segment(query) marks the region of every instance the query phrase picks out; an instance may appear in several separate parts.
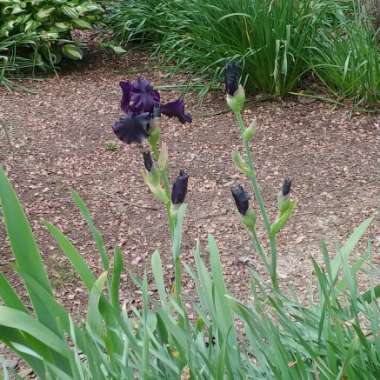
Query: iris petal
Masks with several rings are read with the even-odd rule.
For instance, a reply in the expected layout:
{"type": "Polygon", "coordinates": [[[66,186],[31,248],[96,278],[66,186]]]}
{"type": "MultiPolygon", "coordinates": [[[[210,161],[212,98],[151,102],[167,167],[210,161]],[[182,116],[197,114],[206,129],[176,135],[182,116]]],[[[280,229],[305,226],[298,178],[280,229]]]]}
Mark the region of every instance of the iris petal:
{"type": "Polygon", "coordinates": [[[161,105],[161,112],[165,115],[169,117],[177,117],[182,124],[186,123],[186,122],[190,123],[192,122],[192,118],[190,114],[186,113],[185,112],[185,106],[184,101],[182,97],[180,97],[180,98],[174,101],[161,105]]]}
{"type": "Polygon", "coordinates": [[[120,86],[122,90],[121,109],[127,114],[129,114],[130,110],[130,106],[129,106],[131,99],[132,84],[128,81],[121,81],[120,84],[120,86]]]}
{"type": "Polygon", "coordinates": [[[148,133],[150,120],[149,113],[144,113],[134,117],[129,116],[122,118],[117,122],[113,126],[113,130],[117,137],[122,141],[127,144],[136,143],[141,143],[143,139],[148,138],[148,133]]]}
{"type": "Polygon", "coordinates": [[[150,82],[144,79],[140,78],[133,82],[125,81],[121,81],[120,84],[122,90],[122,94],[121,107],[126,114],[135,116],[141,113],[146,112],[152,113],[155,105],[160,105],[160,96],[158,91],[154,90],[150,82]]]}
{"type": "Polygon", "coordinates": [[[154,90],[149,81],[144,79],[139,78],[134,82],[132,83],[131,96],[131,104],[130,104],[133,114],[138,114],[142,112],[152,112],[155,105],[160,103],[160,96],[158,91],[154,90]]]}

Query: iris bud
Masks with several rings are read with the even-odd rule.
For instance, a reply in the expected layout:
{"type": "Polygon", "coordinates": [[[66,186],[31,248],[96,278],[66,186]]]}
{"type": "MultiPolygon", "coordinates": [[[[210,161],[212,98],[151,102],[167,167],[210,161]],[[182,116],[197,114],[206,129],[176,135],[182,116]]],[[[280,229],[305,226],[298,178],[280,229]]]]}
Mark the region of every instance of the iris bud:
{"type": "Polygon", "coordinates": [[[187,193],[188,181],[189,176],[188,175],[184,170],[180,170],[179,176],[177,177],[172,189],[171,199],[173,204],[182,204],[184,201],[187,193]]]}
{"type": "Polygon", "coordinates": [[[231,192],[235,201],[236,206],[240,214],[244,216],[247,212],[249,207],[249,200],[250,198],[248,194],[244,191],[243,187],[239,184],[235,185],[235,186],[231,187],[231,192]]]}

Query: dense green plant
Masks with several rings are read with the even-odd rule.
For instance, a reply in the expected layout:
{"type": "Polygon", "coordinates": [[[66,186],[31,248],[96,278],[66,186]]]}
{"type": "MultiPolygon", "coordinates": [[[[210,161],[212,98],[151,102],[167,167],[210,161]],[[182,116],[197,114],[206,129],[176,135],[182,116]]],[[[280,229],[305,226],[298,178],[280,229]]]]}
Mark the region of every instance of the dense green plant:
{"type": "MultiPolygon", "coordinates": [[[[371,244],[361,258],[352,262],[348,259],[371,222],[367,220],[360,225],[343,245],[337,245],[336,256],[331,260],[326,245],[322,244],[324,267],[313,260],[318,296],[304,303],[280,288],[277,276],[277,258],[276,236],[285,225],[295,205],[289,196],[290,182],[286,181],[278,199],[278,215],[274,221],[269,220],[257,181],[251,149],[254,127],[245,127],[241,115],[244,99],[244,89],[229,82],[227,101],[236,116],[245,149],[244,159],[235,152],[234,161],[241,172],[250,179],[267,232],[270,248],[268,253],[256,233],[256,212],[249,208],[248,199],[241,188],[233,192],[243,222],[251,236],[255,251],[263,260],[271,280],[269,285],[254,272],[252,280],[252,301],[245,304],[231,296],[225,284],[217,246],[211,235],[208,240],[208,269],[197,243],[194,251],[195,269],[181,263],[182,225],[186,210],[183,193],[168,188],[167,152],[164,144],[160,147],[159,128],[156,124],[147,138],[153,157],[144,156],[146,181],[153,193],[167,207],[175,273],[174,287],[170,290],[165,282],[160,256],[157,250],[151,257],[152,272],[158,296],[155,300],[149,297],[147,275],[141,280],[131,276],[142,292],[142,307],[128,310],[122,306],[119,291],[123,264],[120,249],[115,248],[112,264],[102,237],[79,195],[74,192],[73,197],[89,227],[102,261],[103,273],[97,278],[69,239],[56,227],[47,223],[47,228],[80,277],[88,291],[88,311],[85,320],[76,322],[56,300],[32,232],[21,206],[2,169],[0,169],[0,201],[7,233],[16,262],[16,268],[26,287],[31,305],[23,303],[4,275],[0,273],[0,339],[29,364],[40,379],[290,379],[377,379],[380,372],[380,312],[376,299],[380,294],[380,285],[362,294],[358,291],[357,276],[360,270],[371,265],[371,244]],[[183,305],[181,286],[184,267],[194,281],[196,292],[190,318],[189,310],[183,305]]],[[[155,93],[152,88],[145,99],[151,101],[155,93]]],[[[236,80],[238,76],[235,71],[226,81],[236,80]]],[[[138,141],[137,129],[128,132],[138,141]]],[[[9,371],[3,366],[4,378],[9,371]]]]}
{"type": "Polygon", "coordinates": [[[112,27],[113,38],[120,43],[132,42],[138,44],[147,44],[161,41],[167,29],[168,22],[165,18],[171,16],[166,13],[168,6],[172,0],[165,1],[153,0],[142,1],[136,0],[121,1],[111,6],[106,6],[106,23],[112,27]]]}
{"type": "Polygon", "coordinates": [[[247,83],[246,87],[249,93],[261,92],[283,96],[296,88],[301,82],[305,74],[313,73],[338,96],[351,97],[355,103],[372,104],[379,101],[379,53],[376,42],[377,38],[371,19],[359,0],[308,0],[304,1],[288,0],[212,0],[208,1],[194,0],[184,1],[168,0],[164,1],[150,0],[144,1],[122,0],[110,10],[109,25],[117,42],[123,44],[131,42],[150,46],[169,62],[176,62],[172,69],[193,72],[194,81],[203,83],[202,92],[207,91],[213,78],[219,81],[221,62],[229,58],[239,59],[244,65],[247,83]]]}
{"type": "Polygon", "coordinates": [[[76,60],[82,58],[82,53],[78,44],[72,41],[70,32],[74,29],[89,29],[97,21],[101,8],[96,1],[88,0],[0,0],[0,54],[8,58],[6,70],[12,71],[24,68],[22,64],[17,64],[21,60],[31,62],[33,66],[37,66],[41,69],[51,68],[59,64],[63,57],[76,60]]]}
{"type": "Polygon", "coordinates": [[[29,48],[33,47],[38,41],[38,37],[34,34],[27,35],[23,34],[19,34],[9,37],[0,39],[0,85],[4,85],[9,88],[12,84],[8,78],[11,77],[16,78],[21,72],[31,70],[35,64],[32,58],[23,57],[18,55],[18,49],[29,48]]]}
{"type": "Polygon", "coordinates": [[[372,21],[363,7],[354,19],[354,21],[346,17],[342,17],[339,23],[333,27],[325,30],[321,30],[315,42],[310,59],[314,72],[323,83],[338,97],[348,97],[353,99],[357,105],[377,104],[380,100],[380,55],[378,37],[374,29],[372,21]]]}

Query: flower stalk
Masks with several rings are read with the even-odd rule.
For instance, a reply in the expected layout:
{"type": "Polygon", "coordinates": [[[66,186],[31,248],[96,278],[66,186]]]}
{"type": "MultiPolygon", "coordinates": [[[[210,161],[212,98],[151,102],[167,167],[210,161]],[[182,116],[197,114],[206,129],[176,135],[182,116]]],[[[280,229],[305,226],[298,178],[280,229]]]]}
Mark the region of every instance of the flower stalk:
{"type": "Polygon", "coordinates": [[[267,238],[269,240],[270,258],[269,262],[264,247],[256,233],[256,215],[253,210],[248,210],[248,202],[249,196],[244,192],[247,203],[241,203],[244,197],[240,196],[240,201],[237,200],[237,192],[233,190],[233,194],[238,209],[242,215],[242,222],[248,230],[255,248],[262,260],[269,273],[274,291],[279,289],[277,270],[277,247],[276,236],[279,231],[284,227],[293,211],[295,204],[289,197],[291,183],[291,179],[286,179],[278,198],[278,214],[276,219],[272,225],[269,217],[257,178],[254,162],[254,158],[251,147],[251,143],[256,131],[256,126],[253,121],[250,126],[246,127],[242,117],[242,112],[245,101],[245,94],[243,86],[240,84],[241,70],[240,65],[235,61],[231,61],[226,64],[225,69],[225,80],[226,100],[228,105],[234,114],[240,131],[241,139],[244,145],[245,157],[243,159],[238,152],[234,152],[232,158],[237,168],[250,180],[251,186],[260,210],[263,220],[267,238]]]}
{"type": "MultiPolygon", "coordinates": [[[[251,183],[253,191],[259,207],[261,215],[262,215],[264,224],[269,241],[271,257],[270,266],[269,264],[271,281],[274,289],[278,289],[277,266],[277,249],[276,236],[271,233],[271,225],[270,221],[261,192],[261,190],[257,180],[256,172],[254,164],[254,160],[250,144],[250,140],[244,137],[247,131],[240,111],[234,113],[240,130],[241,138],[243,142],[245,151],[245,162],[248,168],[247,176],[251,183]]],[[[263,248],[255,232],[254,239],[260,256],[265,257],[265,253],[263,252],[263,248]]],[[[266,262],[266,267],[268,264],[267,259],[266,262]]]]}

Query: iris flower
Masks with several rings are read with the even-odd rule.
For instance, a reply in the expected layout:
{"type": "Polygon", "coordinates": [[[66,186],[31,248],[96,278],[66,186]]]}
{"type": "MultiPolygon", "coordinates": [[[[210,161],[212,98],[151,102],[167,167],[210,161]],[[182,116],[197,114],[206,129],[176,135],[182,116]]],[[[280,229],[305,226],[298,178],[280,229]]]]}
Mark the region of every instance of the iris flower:
{"type": "Polygon", "coordinates": [[[139,143],[145,138],[149,136],[149,127],[152,127],[151,119],[159,117],[160,112],[169,117],[176,117],[183,124],[187,122],[191,123],[192,120],[191,115],[185,112],[185,106],[183,98],[164,104],[160,104],[160,95],[158,91],[154,89],[150,82],[140,78],[133,82],[125,81],[119,82],[122,90],[121,109],[125,112],[127,116],[121,119],[114,125],[113,129],[119,139],[128,144],[133,143],[139,143]]]}
{"type": "Polygon", "coordinates": [[[244,190],[242,186],[242,185],[239,184],[232,187],[231,186],[231,191],[236,204],[238,210],[241,215],[245,215],[247,213],[249,206],[249,201],[250,197],[249,196],[244,190]]]}

